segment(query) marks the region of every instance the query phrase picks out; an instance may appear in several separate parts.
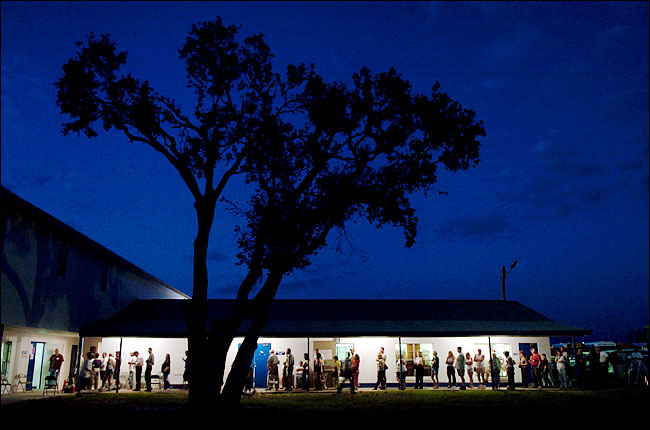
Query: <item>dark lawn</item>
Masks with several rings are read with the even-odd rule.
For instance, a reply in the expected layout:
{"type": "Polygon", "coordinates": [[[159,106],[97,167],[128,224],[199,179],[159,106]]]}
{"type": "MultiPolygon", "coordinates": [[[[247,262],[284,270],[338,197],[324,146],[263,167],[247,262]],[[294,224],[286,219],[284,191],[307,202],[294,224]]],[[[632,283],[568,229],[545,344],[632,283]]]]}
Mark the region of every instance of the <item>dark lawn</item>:
{"type": "MultiPolygon", "coordinates": [[[[584,391],[534,390],[520,390],[513,392],[485,390],[458,391],[408,390],[401,392],[394,390],[374,392],[364,391],[355,395],[345,392],[340,395],[333,393],[293,393],[265,394],[242,398],[241,408],[228,410],[228,414],[247,422],[268,421],[281,423],[286,418],[297,419],[312,418],[335,419],[349,419],[387,424],[390,417],[408,417],[419,420],[457,420],[465,425],[475,421],[490,423],[516,422],[508,419],[523,419],[525,423],[547,426],[555,422],[560,423],[593,424],[608,425],[613,420],[617,427],[628,424],[650,424],[650,391],[645,388],[628,388],[584,391]]],[[[91,418],[93,423],[100,417],[146,423],[169,424],[178,421],[186,421],[190,415],[186,409],[188,395],[184,392],[146,393],[84,393],[81,397],[63,396],[2,405],[2,420],[32,417],[69,417],[81,424],[91,418]]]]}

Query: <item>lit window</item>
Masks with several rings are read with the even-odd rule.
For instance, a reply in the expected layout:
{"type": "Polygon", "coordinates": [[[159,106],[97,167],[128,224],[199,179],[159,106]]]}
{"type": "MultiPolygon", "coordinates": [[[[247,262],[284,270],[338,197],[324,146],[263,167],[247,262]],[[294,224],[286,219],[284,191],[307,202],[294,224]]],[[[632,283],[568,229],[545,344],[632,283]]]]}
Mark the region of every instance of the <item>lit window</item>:
{"type": "Polygon", "coordinates": [[[354,350],[354,344],[348,343],[350,344],[347,343],[343,344],[336,344],[336,355],[338,356],[339,360],[344,361],[347,357],[348,352],[350,352],[353,348],[354,350]]]}

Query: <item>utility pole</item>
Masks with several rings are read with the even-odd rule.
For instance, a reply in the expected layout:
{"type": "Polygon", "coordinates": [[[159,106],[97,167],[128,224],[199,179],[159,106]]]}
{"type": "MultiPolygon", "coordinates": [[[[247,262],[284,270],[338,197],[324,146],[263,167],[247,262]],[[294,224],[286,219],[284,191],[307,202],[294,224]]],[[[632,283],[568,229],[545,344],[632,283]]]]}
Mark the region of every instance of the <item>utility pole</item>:
{"type": "MultiPolygon", "coordinates": [[[[505,285],[506,275],[506,266],[502,266],[501,271],[501,278],[502,296],[502,300],[506,301],[506,289],[505,285]]],[[[516,260],[511,264],[510,269],[510,273],[517,264],[517,260],[516,260]]]]}

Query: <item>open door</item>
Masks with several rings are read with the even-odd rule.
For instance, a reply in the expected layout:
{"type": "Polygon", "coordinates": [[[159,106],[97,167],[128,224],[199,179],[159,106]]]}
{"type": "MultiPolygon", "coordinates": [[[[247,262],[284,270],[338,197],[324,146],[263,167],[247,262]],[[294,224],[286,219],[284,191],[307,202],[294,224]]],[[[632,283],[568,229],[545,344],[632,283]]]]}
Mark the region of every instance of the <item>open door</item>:
{"type": "Polygon", "coordinates": [[[45,342],[32,342],[32,350],[29,359],[26,384],[26,390],[28,391],[42,388],[43,370],[43,366],[45,351],[45,342]]]}
{"type": "MultiPolygon", "coordinates": [[[[271,343],[266,343],[262,344],[258,344],[251,365],[253,367],[254,383],[254,388],[267,388],[267,378],[268,374],[267,363],[269,356],[271,347],[271,343]]],[[[238,348],[242,345],[239,343],[238,348]]]]}

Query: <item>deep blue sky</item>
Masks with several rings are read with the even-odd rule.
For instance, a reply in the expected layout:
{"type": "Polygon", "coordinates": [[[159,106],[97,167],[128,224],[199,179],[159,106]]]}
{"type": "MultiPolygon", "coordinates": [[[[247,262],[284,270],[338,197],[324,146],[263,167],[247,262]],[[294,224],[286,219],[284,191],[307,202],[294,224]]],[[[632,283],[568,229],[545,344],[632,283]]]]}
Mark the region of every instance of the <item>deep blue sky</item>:
{"type": "MultiPolygon", "coordinates": [[[[327,249],[316,257],[311,268],[286,278],[277,296],[287,298],[399,298],[500,299],[500,267],[519,261],[507,280],[507,296],[561,322],[594,329],[592,339],[626,340],[629,329],[641,329],[648,324],[649,291],[648,152],[649,11],[647,2],[548,3],[302,2],[275,3],[145,2],[2,2],[1,88],[2,185],[178,289],[191,295],[192,243],[196,228],[191,197],[175,170],[151,148],[131,144],[119,133],[102,133],[98,139],[61,135],[61,124],[68,119],[57,112],[54,82],[61,76],[61,66],[78,51],[75,43],[91,32],[110,34],[120,50],[128,51],[127,69],[188,109],[194,105],[185,81],[184,64],[177,55],[193,23],[221,16],[226,24],[243,24],[241,34],[265,33],[279,69],[290,63],[313,63],[326,80],[349,82],[351,75],[365,65],[377,74],[393,66],[421,93],[428,93],[435,82],[484,121],[487,135],[482,141],[481,162],[476,169],[457,174],[441,174],[438,187],[449,195],[415,196],[420,223],[417,244],[405,249],[401,230],[373,228],[362,222],[350,226],[341,254],[336,251],[339,238],[333,234],[327,249]]],[[[220,207],[215,222],[209,256],[211,298],[232,297],[243,273],[235,263],[234,225],[239,221],[220,207]]],[[[235,186],[226,195],[240,199],[235,186]]]]}

